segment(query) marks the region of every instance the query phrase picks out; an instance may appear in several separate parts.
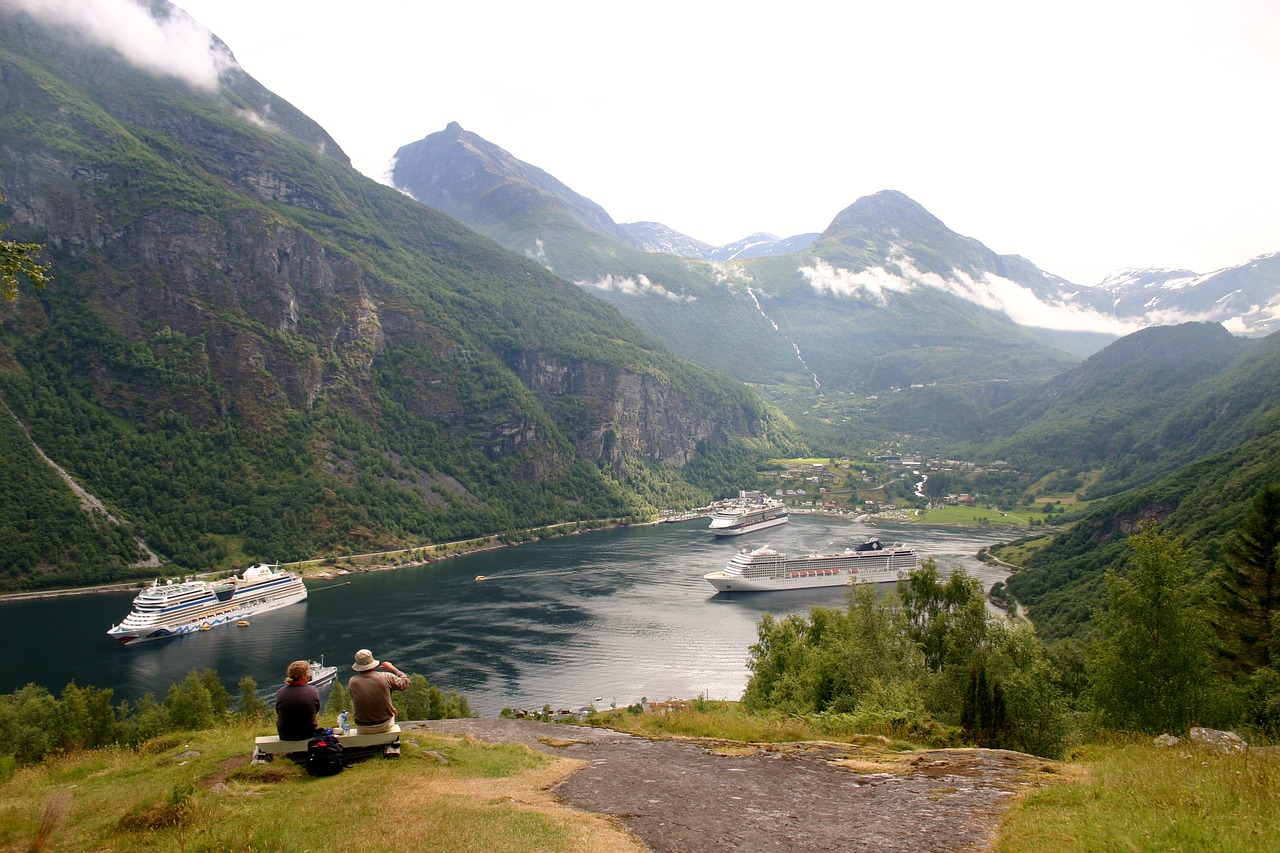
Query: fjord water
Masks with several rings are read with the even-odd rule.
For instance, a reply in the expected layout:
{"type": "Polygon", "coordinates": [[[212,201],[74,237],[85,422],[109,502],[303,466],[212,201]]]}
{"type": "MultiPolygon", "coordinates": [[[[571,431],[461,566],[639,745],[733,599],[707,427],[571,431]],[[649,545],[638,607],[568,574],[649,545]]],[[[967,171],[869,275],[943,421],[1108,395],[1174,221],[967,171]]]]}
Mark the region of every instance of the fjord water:
{"type": "Polygon", "coordinates": [[[842,607],[845,588],[717,595],[702,575],[721,568],[739,547],[770,545],[785,553],[841,549],[874,536],[911,545],[946,569],[957,564],[988,586],[1005,576],[973,558],[979,548],[1014,536],[1006,531],[908,525],[869,525],[841,518],[795,514],[787,525],[719,541],[706,532],[706,520],[604,531],[444,560],[426,566],[309,581],[310,598],[304,603],[253,618],[250,623],[121,648],[104,633],[128,611],[134,592],[86,595],[0,604],[0,636],[9,658],[0,670],[0,693],[34,681],[57,693],[69,682],[115,690],[115,699],[135,700],[148,690],[162,700],[169,686],[194,669],[214,668],[234,696],[241,676],[252,676],[264,692],[275,692],[291,659],[325,657],[346,681],[354,652],[363,646],[407,672],[422,674],[440,688],[465,694],[475,712],[490,717],[505,707],[603,707],[671,697],[737,699],[746,683],[748,653],[761,614],[807,613],[812,606],[842,607]]]}

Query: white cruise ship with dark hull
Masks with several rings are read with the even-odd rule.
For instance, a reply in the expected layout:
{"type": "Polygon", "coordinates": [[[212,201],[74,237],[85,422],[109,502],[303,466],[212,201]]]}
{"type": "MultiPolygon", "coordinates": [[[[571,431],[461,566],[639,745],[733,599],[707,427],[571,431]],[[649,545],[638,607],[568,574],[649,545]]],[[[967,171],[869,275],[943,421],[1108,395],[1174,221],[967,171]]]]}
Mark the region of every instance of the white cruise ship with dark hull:
{"type": "Polygon", "coordinates": [[[256,614],[284,607],[307,599],[307,590],[299,576],[271,565],[259,564],[246,569],[242,574],[222,581],[189,581],[160,583],[158,579],[135,597],[132,610],[119,624],[112,627],[106,634],[125,645],[186,634],[238,622],[256,614]]]}
{"type": "Polygon", "coordinates": [[[834,553],[787,556],[767,546],[739,551],[722,571],[707,573],[704,577],[718,592],[754,592],[873,583],[894,582],[904,578],[920,565],[915,550],[898,543],[886,545],[873,538],[856,548],[834,553]]]}
{"type": "Polygon", "coordinates": [[[709,531],[717,537],[735,536],[784,524],[789,520],[788,510],[784,504],[755,492],[741,492],[738,500],[730,505],[716,510],[711,516],[709,531]]]}

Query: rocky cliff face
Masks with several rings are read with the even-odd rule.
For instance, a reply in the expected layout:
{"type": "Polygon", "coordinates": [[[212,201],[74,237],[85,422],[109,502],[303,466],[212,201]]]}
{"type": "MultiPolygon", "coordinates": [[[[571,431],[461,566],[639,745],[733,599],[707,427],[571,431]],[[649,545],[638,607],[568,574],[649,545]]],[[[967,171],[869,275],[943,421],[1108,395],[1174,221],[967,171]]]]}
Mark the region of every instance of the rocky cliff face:
{"type": "Polygon", "coordinates": [[[515,352],[508,355],[508,364],[539,399],[553,406],[557,400],[578,399],[593,401],[584,411],[587,416],[570,427],[570,438],[578,453],[623,469],[628,459],[640,458],[681,468],[693,459],[699,443],[723,444],[736,436],[752,434],[758,425],[741,408],[725,407],[710,393],[693,400],[654,377],[583,362],[566,362],[536,353],[515,352]]]}

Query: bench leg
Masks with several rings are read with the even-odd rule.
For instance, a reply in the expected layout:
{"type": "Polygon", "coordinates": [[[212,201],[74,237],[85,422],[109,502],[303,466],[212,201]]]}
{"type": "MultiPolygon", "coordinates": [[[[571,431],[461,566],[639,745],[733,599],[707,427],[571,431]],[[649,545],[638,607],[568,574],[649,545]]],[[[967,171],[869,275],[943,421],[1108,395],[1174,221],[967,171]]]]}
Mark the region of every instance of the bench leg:
{"type": "Polygon", "coordinates": [[[272,754],[263,752],[255,745],[251,761],[254,764],[267,764],[272,762],[274,757],[272,754]]]}
{"type": "Polygon", "coordinates": [[[385,745],[383,749],[383,754],[384,758],[398,758],[400,755],[400,743],[398,737],[395,742],[385,745]]]}

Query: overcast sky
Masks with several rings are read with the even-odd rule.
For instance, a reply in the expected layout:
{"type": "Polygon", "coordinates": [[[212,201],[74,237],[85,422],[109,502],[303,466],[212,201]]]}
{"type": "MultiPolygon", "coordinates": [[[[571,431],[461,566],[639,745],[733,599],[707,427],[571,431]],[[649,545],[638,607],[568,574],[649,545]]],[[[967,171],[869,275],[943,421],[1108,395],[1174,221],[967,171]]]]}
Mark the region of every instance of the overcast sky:
{"type": "MultiPolygon", "coordinates": [[[[784,3],[647,0],[643,3],[374,0],[175,0],[229,45],[243,69],[319,122],[368,176],[381,180],[396,149],[456,122],[601,204],[617,222],[654,220],[716,245],[762,230],[782,236],[821,230],[857,197],[892,188],[911,196],[953,229],[1078,283],[1093,284],[1122,267],[1185,267],[1202,273],[1280,250],[1280,4],[1269,0],[1082,0],[1054,5],[1026,0],[789,2],[784,3]]],[[[124,0],[0,0],[28,5],[111,6],[124,0]]]]}

